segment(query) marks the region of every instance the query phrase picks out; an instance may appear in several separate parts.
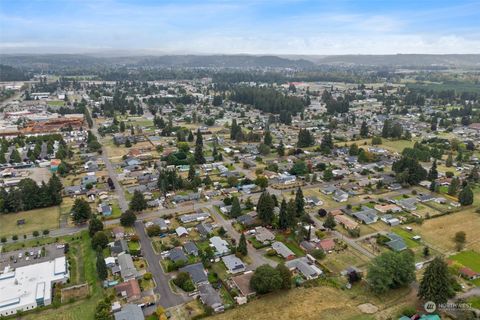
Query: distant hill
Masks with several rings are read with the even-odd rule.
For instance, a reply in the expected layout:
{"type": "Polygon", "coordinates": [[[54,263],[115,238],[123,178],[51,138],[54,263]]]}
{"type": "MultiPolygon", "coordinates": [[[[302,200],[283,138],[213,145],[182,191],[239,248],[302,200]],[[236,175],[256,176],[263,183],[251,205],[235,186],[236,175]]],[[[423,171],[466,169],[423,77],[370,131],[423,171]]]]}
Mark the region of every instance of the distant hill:
{"type": "Polygon", "coordinates": [[[371,66],[412,66],[416,67],[425,66],[480,66],[480,54],[448,54],[444,55],[436,54],[398,54],[396,55],[343,55],[321,56],[299,56],[318,64],[336,65],[341,64],[360,65],[371,66]]]}
{"type": "Polygon", "coordinates": [[[313,62],[303,59],[289,59],[276,56],[232,55],[174,55],[152,56],[105,57],[98,57],[90,55],[65,54],[25,55],[13,55],[0,55],[0,63],[18,67],[27,68],[44,69],[67,68],[121,66],[140,67],[177,67],[200,68],[310,68],[316,66],[313,62]]]}
{"type": "Polygon", "coordinates": [[[6,65],[0,64],[0,81],[21,81],[28,80],[27,76],[23,71],[13,67],[6,65]]]}

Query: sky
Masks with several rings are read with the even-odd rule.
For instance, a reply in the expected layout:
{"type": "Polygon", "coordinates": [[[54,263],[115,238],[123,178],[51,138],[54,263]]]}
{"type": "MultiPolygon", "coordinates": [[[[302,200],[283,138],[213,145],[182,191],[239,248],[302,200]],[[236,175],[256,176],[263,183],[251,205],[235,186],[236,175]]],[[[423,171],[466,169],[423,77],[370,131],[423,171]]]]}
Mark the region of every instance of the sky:
{"type": "Polygon", "coordinates": [[[0,53],[84,53],[95,52],[114,53],[203,54],[281,54],[310,55],[418,53],[429,54],[480,53],[480,1],[464,0],[449,1],[439,0],[321,0],[314,1],[290,0],[175,0],[0,0],[0,53]]]}

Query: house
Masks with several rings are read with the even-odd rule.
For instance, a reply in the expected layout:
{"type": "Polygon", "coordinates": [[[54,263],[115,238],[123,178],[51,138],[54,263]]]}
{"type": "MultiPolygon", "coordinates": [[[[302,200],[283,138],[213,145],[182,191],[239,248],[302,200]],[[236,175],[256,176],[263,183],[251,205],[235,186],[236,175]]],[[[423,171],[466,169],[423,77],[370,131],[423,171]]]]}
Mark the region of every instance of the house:
{"type": "Polygon", "coordinates": [[[292,175],[286,172],[283,173],[278,175],[278,179],[279,183],[285,184],[285,185],[294,183],[296,180],[296,176],[294,175],[292,175]]]}
{"type": "Polygon", "coordinates": [[[431,201],[435,199],[436,198],[432,195],[430,194],[424,194],[426,195],[421,195],[417,197],[419,201],[423,203],[431,201]]]}
{"type": "Polygon", "coordinates": [[[120,240],[118,239],[123,239],[125,235],[125,231],[123,227],[119,226],[112,228],[112,234],[115,239],[120,240]]]}
{"type": "Polygon", "coordinates": [[[206,284],[201,283],[198,287],[199,294],[201,302],[205,305],[208,306],[214,310],[214,312],[223,312],[224,310],[224,306],[221,298],[218,292],[214,289],[210,283],[204,283],[206,284]]]}
{"type": "Polygon", "coordinates": [[[388,225],[393,226],[399,225],[400,224],[400,220],[397,218],[396,218],[389,214],[385,214],[385,215],[381,217],[381,220],[388,225]]]}
{"type": "Polygon", "coordinates": [[[378,219],[378,217],[375,210],[366,206],[362,206],[361,210],[356,212],[353,212],[352,215],[353,216],[357,219],[368,225],[369,224],[375,223],[378,219]]]}
{"type": "Polygon", "coordinates": [[[118,262],[120,269],[120,274],[124,281],[129,281],[127,280],[138,278],[139,274],[134,265],[133,260],[130,254],[126,253],[122,253],[118,255],[118,262]]]}
{"type": "Polygon", "coordinates": [[[275,235],[270,231],[264,227],[260,226],[255,228],[255,236],[256,240],[264,244],[269,243],[269,242],[274,240],[275,239],[275,235]]]}
{"type": "Polygon", "coordinates": [[[294,259],[286,262],[285,264],[291,271],[295,271],[301,274],[305,279],[309,280],[318,278],[319,276],[323,274],[322,270],[320,269],[312,263],[311,263],[307,257],[299,257],[301,258],[294,259]]]}
{"type": "Polygon", "coordinates": [[[254,219],[251,215],[247,214],[243,214],[245,215],[238,216],[236,220],[245,227],[248,227],[253,225],[254,223],[254,219]]]}
{"type": "Polygon", "coordinates": [[[350,230],[352,230],[358,228],[359,224],[350,218],[342,214],[340,215],[336,215],[334,216],[334,220],[340,225],[342,225],[345,229],[350,230]]]}
{"type": "Polygon", "coordinates": [[[402,209],[398,206],[394,204],[378,204],[374,206],[374,209],[380,212],[380,213],[384,213],[384,214],[389,212],[393,213],[397,213],[402,211],[402,209]]]}
{"type": "Polygon", "coordinates": [[[227,272],[233,274],[243,272],[245,271],[245,266],[241,260],[237,257],[235,255],[231,254],[231,255],[224,256],[223,255],[222,260],[225,265],[227,269],[227,272]]]}
{"type": "Polygon", "coordinates": [[[331,251],[335,249],[335,243],[334,239],[330,238],[326,239],[322,239],[318,244],[318,247],[322,249],[324,252],[328,252],[331,251]]]}
{"type": "Polygon", "coordinates": [[[336,189],[335,193],[334,191],[333,199],[338,202],[346,202],[348,200],[349,196],[346,192],[340,189],[336,189]]]}
{"type": "Polygon", "coordinates": [[[316,247],[314,243],[304,240],[298,245],[306,252],[311,252],[316,249],[316,247]]]}
{"type": "Polygon", "coordinates": [[[114,287],[114,288],[116,292],[117,296],[121,296],[122,298],[126,299],[127,302],[132,302],[141,299],[141,290],[138,281],[135,279],[131,279],[127,281],[119,284],[114,287]]]}
{"type": "Polygon", "coordinates": [[[331,185],[326,187],[325,187],[321,189],[321,192],[327,195],[330,195],[334,193],[337,189],[335,186],[331,185]]]}
{"type": "Polygon", "coordinates": [[[178,237],[187,236],[189,234],[186,228],[182,226],[180,226],[176,228],[175,231],[178,237]]]}
{"type": "Polygon", "coordinates": [[[174,262],[178,262],[182,261],[187,262],[188,260],[188,259],[181,247],[175,247],[168,251],[168,258],[174,262]]]}
{"type": "Polygon", "coordinates": [[[215,255],[218,256],[222,256],[229,253],[230,251],[227,241],[226,241],[221,238],[217,236],[215,236],[211,238],[210,239],[211,246],[213,246],[215,250],[215,255]]]}
{"type": "Polygon", "coordinates": [[[117,240],[110,244],[110,251],[113,256],[117,256],[119,254],[123,252],[127,252],[128,254],[128,245],[126,240],[122,239],[118,240],[117,240]]]}
{"type": "Polygon", "coordinates": [[[99,205],[97,209],[99,213],[106,217],[112,215],[112,207],[107,203],[103,203],[99,205]]]}
{"type": "Polygon", "coordinates": [[[166,220],[162,218],[157,218],[152,221],[155,225],[159,226],[161,231],[167,231],[168,229],[168,224],[166,220]]]}
{"type": "Polygon", "coordinates": [[[213,230],[212,224],[203,222],[199,224],[196,227],[197,230],[203,238],[207,238],[211,233],[213,230]]]}
{"type": "Polygon", "coordinates": [[[397,204],[404,209],[409,211],[413,211],[417,210],[416,204],[417,200],[418,199],[412,198],[405,198],[407,199],[403,199],[396,201],[397,204]]]}
{"type": "Polygon", "coordinates": [[[208,283],[208,278],[207,273],[206,273],[202,263],[200,262],[198,263],[197,263],[185,266],[179,269],[179,272],[187,272],[190,276],[194,284],[199,285],[197,284],[208,283]]]}
{"type": "Polygon", "coordinates": [[[115,320],[144,320],[144,315],[142,310],[141,307],[135,304],[127,304],[122,307],[122,310],[115,313],[114,312],[114,316],[115,320]]]}
{"type": "Polygon", "coordinates": [[[200,213],[196,213],[181,215],[179,218],[181,222],[185,224],[188,223],[197,221],[198,222],[202,221],[210,217],[210,214],[206,212],[202,212],[200,213]]]}
{"type": "Polygon", "coordinates": [[[322,201],[315,196],[304,197],[305,201],[305,203],[309,206],[319,206],[323,205],[323,201],[322,201]]]}
{"type": "Polygon", "coordinates": [[[294,258],[296,256],[295,255],[284,243],[277,241],[273,243],[272,244],[272,250],[273,248],[276,252],[278,254],[287,260],[290,260],[294,258]]]}
{"type": "Polygon", "coordinates": [[[461,276],[469,280],[475,280],[480,278],[480,273],[476,272],[473,270],[467,267],[463,267],[459,269],[459,272],[461,276]]]}
{"type": "Polygon", "coordinates": [[[254,273],[252,271],[248,271],[243,274],[235,276],[231,278],[232,284],[237,288],[240,293],[241,296],[245,297],[249,297],[254,296],[256,292],[251,288],[250,283],[254,273]]]}
{"type": "Polygon", "coordinates": [[[187,241],[183,246],[186,253],[191,255],[198,256],[199,252],[198,248],[197,247],[194,242],[190,241],[187,241]]]}
{"type": "Polygon", "coordinates": [[[394,233],[389,233],[388,232],[387,237],[391,240],[385,243],[386,247],[387,246],[392,250],[396,252],[399,252],[404,250],[407,249],[407,246],[404,241],[402,237],[394,233]]]}

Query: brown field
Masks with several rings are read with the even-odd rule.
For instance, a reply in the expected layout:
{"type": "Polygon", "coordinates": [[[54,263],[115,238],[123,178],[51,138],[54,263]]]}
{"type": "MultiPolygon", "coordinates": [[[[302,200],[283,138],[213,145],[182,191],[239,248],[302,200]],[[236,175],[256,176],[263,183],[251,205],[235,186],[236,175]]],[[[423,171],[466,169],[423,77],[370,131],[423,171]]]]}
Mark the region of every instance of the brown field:
{"type": "Polygon", "coordinates": [[[323,287],[293,289],[288,291],[262,297],[247,304],[213,317],[214,320],[231,319],[246,320],[281,319],[300,319],[304,320],[315,319],[352,319],[358,319],[362,320],[371,319],[386,319],[397,315],[399,309],[405,307],[412,299],[410,289],[405,289],[393,291],[381,298],[368,295],[364,289],[360,286],[348,291],[323,286],[323,287]],[[373,315],[362,314],[357,305],[369,302],[379,307],[379,311],[373,315]]]}
{"type": "Polygon", "coordinates": [[[0,215],[0,236],[10,236],[15,234],[19,236],[32,233],[34,231],[39,231],[40,235],[44,229],[54,229],[59,227],[59,217],[60,211],[58,206],[53,207],[50,207],[37,209],[15,213],[4,214],[0,215]],[[17,225],[17,221],[22,219],[26,220],[24,225],[17,225]]]}
{"type": "Polygon", "coordinates": [[[435,248],[437,247],[443,251],[452,252],[455,250],[455,246],[453,240],[452,240],[456,232],[463,231],[466,233],[466,248],[480,252],[480,214],[474,212],[474,207],[463,211],[433,219],[425,220],[421,226],[417,225],[411,225],[415,231],[419,233],[427,243],[431,244],[435,248]]]}

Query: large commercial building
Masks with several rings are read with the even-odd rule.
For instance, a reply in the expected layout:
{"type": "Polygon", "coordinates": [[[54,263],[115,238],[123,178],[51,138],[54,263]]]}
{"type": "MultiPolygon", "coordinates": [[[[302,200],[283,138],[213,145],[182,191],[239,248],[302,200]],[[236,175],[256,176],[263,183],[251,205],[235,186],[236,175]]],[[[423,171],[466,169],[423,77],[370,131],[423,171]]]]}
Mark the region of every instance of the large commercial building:
{"type": "Polygon", "coordinates": [[[14,269],[6,267],[0,275],[0,316],[6,316],[14,314],[19,310],[26,311],[31,310],[39,306],[50,305],[52,302],[52,286],[56,283],[65,283],[69,277],[68,265],[65,256],[49,261],[25,266],[14,269]]]}

